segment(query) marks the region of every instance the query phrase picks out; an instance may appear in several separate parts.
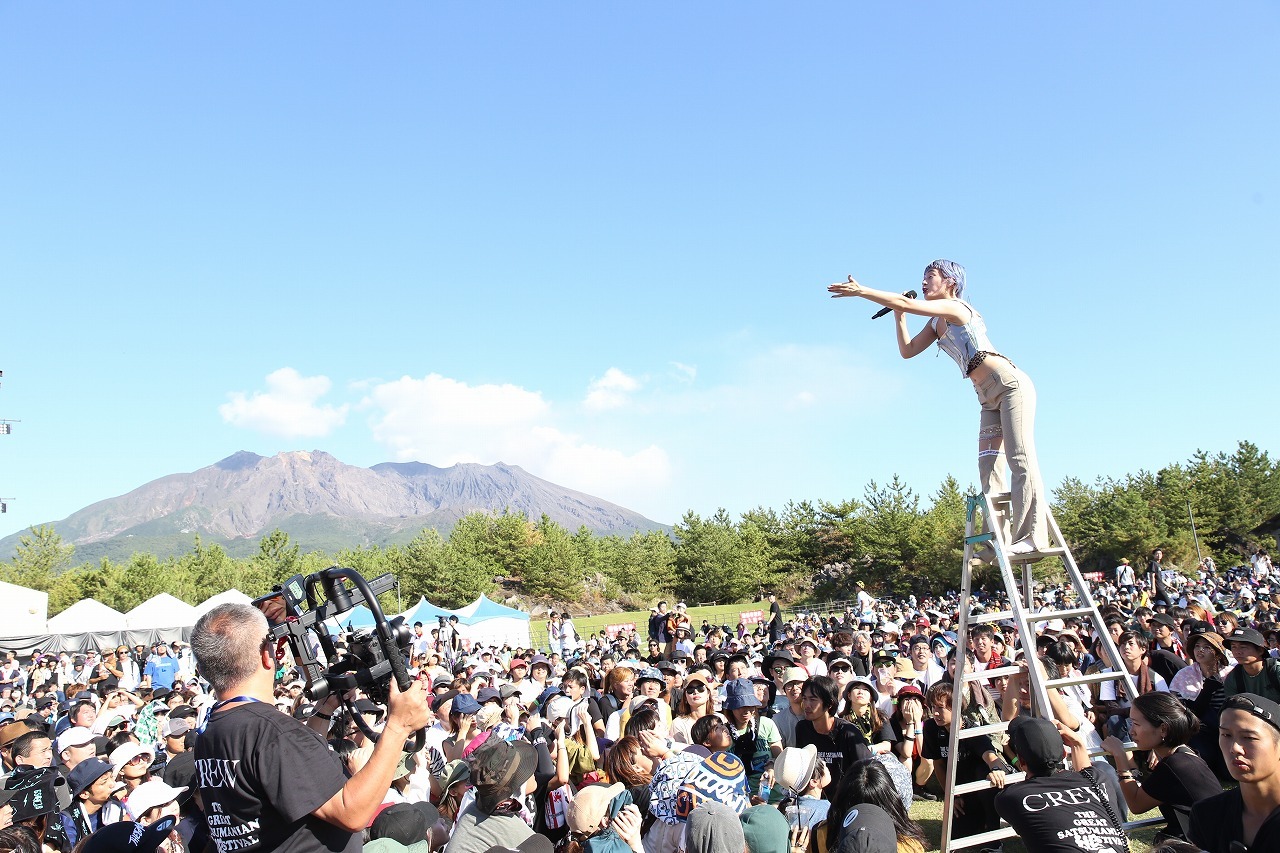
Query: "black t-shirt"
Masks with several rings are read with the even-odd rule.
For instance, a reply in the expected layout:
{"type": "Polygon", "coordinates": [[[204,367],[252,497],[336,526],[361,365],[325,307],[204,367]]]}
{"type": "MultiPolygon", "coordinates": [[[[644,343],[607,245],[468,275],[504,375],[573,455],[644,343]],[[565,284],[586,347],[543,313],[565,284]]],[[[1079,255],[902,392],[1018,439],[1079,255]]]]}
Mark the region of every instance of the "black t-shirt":
{"type": "MultiPolygon", "coordinates": [[[[996,751],[988,736],[982,735],[974,737],[961,739],[958,746],[959,754],[956,765],[955,782],[959,784],[984,780],[991,770],[982,757],[988,751],[996,751]]],[[[933,760],[951,760],[948,754],[949,744],[949,733],[947,729],[939,725],[932,719],[925,719],[923,729],[922,757],[933,760]]]]}
{"type": "Polygon", "coordinates": [[[1124,833],[1118,829],[1100,798],[1106,796],[1103,784],[1094,785],[1080,772],[1072,771],[1034,778],[1009,786],[997,793],[994,804],[998,814],[1012,826],[1027,848],[1042,853],[1125,853],[1127,846],[1124,833]]]}
{"type": "Polygon", "coordinates": [[[361,834],[349,832],[310,815],[341,789],[346,781],[340,761],[320,735],[266,703],[253,702],[232,707],[215,715],[195,747],[196,780],[201,792],[211,837],[221,853],[238,853],[255,850],[288,853],[360,853],[361,834]]]}
{"type": "MultiPolygon", "coordinates": [[[[1231,849],[1234,842],[1243,843],[1243,804],[1240,791],[1237,787],[1196,803],[1192,808],[1188,837],[1190,841],[1209,853],[1237,853],[1231,849]]],[[[1271,812],[1257,832],[1253,844],[1246,849],[1252,853],[1268,853],[1280,849],[1280,807],[1271,812]]]]}
{"type": "Polygon", "coordinates": [[[845,720],[837,719],[830,734],[818,734],[810,720],[797,721],[795,733],[796,746],[802,748],[811,744],[816,746],[818,758],[826,763],[832,780],[827,789],[833,796],[845,769],[856,761],[873,757],[867,740],[855,726],[845,720]]]}
{"type": "Polygon", "coordinates": [[[1142,784],[1143,791],[1161,803],[1160,811],[1168,823],[1167,833],[1180,837],[1185,833],[1189,824],[1191,806],[1198,801],[1220,794],[1223,787],[1204,760],[1184,746],[1159,763],[1142,784]]]}

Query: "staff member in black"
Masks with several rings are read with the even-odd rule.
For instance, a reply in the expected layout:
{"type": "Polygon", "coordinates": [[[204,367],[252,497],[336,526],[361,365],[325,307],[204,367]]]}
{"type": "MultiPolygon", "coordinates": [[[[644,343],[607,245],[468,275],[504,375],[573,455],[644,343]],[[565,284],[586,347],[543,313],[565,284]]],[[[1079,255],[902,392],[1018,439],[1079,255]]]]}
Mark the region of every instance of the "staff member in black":
{"type": "Polygon", "coordinates": [[[289,853],[358,853],[362,845],[360,832],[369,824],[389,789],[406,738],[429,721],[425,684],[417,680],[403,694],[392,684],[390,706],[384,730],[367,764],[348,781],[337,755],[328,748],[321,731],[337,701],[331,697],[318,707],[315,729],[275,710],[273,690],[276,661],[265,617],[254,606],[227,603],[208,612],[197,623],[190,638],[200,674],[209,681],[216,696],[205,731],[198,738],[195,751],[196,781],[202,796],[211,837],[220,849],[248,853],[279,850],[289,853]]]}

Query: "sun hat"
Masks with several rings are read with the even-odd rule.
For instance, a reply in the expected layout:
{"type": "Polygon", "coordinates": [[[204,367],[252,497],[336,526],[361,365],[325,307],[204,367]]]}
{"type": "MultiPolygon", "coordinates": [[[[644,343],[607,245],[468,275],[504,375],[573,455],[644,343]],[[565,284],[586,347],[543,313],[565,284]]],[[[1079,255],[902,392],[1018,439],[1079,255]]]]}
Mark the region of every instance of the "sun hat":
{"type": "Polygon", "coordinates": [[[743,708],[761,707],[761,703],[755,693],[754,686],[750,679],[740,678],[726,682],[726,698],[723,706],[724,710],[732,710],[743,708]]]}
{"type": "Polygon", "coordinates": [[[585,835],[592,835],[601,829],[611,804],[615,797],[626,790],[625,783],[619,782],[612,785],[595,784],[583,787],[576,793],[568,811],[567,822],[571,831],[585,835]]]}
{"type": "Polygon", "coordinates": [[[126,803],[131,814],[140,817],[152,808],[164,805],[177,799],[189,789],[185,787],[173,787],[159,779],[153,779],[138,786],[127,798],[126,803]]]}
{"type": "Polygon", "coordinates": [[[118,776],[123,767],[139,756],[144,756],[154,759],[154,754],[151,749],[138,743],[130,742],[121,745],[111,752],[109,756],[109,761],[113,768],[113,772],[118,776]]]}
{"type": "Polygon", "coordinates": [[[846,686],[846,690],[850,690],[856,686],[860,686],[868,690],[871,696],[871,704],[874,705],[879,702],[879,692],[871,680],[864,676],[856,676],[846,686]]]}
{"type": "Polygon", "coordinates": [[[533,774],[538,762],[537,752],[529,741],[521,740],[511,742],[490,739],[483,747],[472,754],[471,778],[476,790],[476,807],[482,814],[491,815],[500,803],[512,797],[533,774]]]}
{"type": "Polygon", "coordinates": [[[803,748],[785,747],[774,761],[774,772],[777,786],[797,796],[808,787],[817,768],[817,746],[811,744],[803,748]]]}
{"type": "Polygon", "coordinates": [[[68,784],[72,800],[102,777],[113,773],[112,765],[96,757],[85,760],[74,767],[68,776],[68,784]]]}

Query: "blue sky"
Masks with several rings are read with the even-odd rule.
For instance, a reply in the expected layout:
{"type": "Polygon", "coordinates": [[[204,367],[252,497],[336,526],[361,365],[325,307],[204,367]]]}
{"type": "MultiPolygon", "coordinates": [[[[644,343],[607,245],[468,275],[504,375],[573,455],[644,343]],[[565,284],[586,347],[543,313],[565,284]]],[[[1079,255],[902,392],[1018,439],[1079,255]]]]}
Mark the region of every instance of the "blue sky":
{"type": "Polygon", "coordinates": [[[1119,475],[1251,441],[1279,452],[1273,379],[1280,185],[1276,3],[1244,2],[1222,8],[1190,3],[845,4],[283,3],[250,6],[6,4],[0,11],[0,282],[0,417],[22,421],[0,443],[0,536],[55,519],[169,473],[199,469],[233,453],[322,449],[355,466],[410,459],[437,464],[503,461],[672,523],[684,513],[852,497],[897,473],[924,494],[950,473],[973,483],[977,410],[972,390],[945,356],[899,360],[889,319],[871,323],[868,303],[828,299],[825,286],[851,273],[868,286],[908,290],[935,256],[960,260],[997,346],[1033,376],[1040,394],[1038,445],[1046,479],[1119,475]]]}

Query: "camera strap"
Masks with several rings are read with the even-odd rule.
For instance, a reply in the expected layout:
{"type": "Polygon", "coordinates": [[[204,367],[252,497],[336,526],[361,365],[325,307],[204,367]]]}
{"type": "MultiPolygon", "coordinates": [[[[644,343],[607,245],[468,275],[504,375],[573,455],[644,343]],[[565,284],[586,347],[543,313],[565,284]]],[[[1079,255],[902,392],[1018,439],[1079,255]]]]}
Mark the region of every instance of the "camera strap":
{"type": "Polygon", "coordinates": [[[204,723],[197,730],[197,734],[203,734],[208,725],[212,721],[213,715],[230,705],[243,702],[254,703],[262,703],[263,700],[250,696],[240,695],[215,702],[210,708],[204,723]]]}

